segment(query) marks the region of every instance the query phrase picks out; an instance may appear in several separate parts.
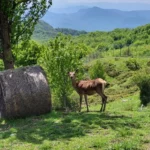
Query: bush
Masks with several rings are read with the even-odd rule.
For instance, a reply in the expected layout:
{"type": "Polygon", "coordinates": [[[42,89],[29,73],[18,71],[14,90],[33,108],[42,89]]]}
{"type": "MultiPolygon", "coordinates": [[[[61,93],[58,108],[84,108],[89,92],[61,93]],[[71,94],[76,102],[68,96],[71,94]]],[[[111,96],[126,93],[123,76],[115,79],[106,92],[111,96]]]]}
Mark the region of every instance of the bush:
{"type": "Polygon", "coordinates": [[[72,86],[70,78],[68,76],[68,72],[76,70],[78,68],[79,70],[83,68],[83,64],[81,59],[84,54],[85,56],[87,51],[84,45],[80,44],[76,45],[69,36],[62,35],[58,35],[55,39],[51,39],[45,47],[45,48],[41,54],[41,56],[38,60],[38,62],[45,70],[47,74],[49,82],[51,86],[52,91],[53,103],[53,107],[63,110],[64,109],[72,108],[72,103],[70,99],[69,100],[69,96],[73,89],[71,88],[72,86]]]}
{"type": "Polygon", "coordinates": [[[140,90],[140,95],[141,105],[142,103],[145,107],[149,102],[150,104],[150,91],[149,93],[150,89],[150,75],[149,75],[145,72],[146,73],[141,73],[135,76],[133,80],[134,80],[135,84],[136,83],[140,90]]]}
{"type": "Polygon", "coordinates": [[[105,73],[104,68],[100,60],[97,60],[95,64],[89,69],[90,78],[95,79],[96,78],[100,78],[105,79],[105,73]]]}
{"type": "Polygon", "coordinates": [[[150,61],[148,61],[147,63],[147,67],[148,65],[150,68],[150,61]]]}
{"type": "Polygon", "coordinates": [[[139,64],[136,60],[137,59],[128,59],[130,60],[126,61],[126,66],[131,70],[136,71],[134,70],[139,70],[140,69],[140,65],[139,64]]]}
{"type": "Polygon", "coordinates": [[[109,63],[105,65],[105,70],[108,75],[108,76],[113,77],[115,77],[119,75],[120,74],[119,71],[116,70],[116,65],[112,64],[113,63],[109,63]]]}
{"type": "Polygon", "coordinates": [[[37,59],[39,58],[43,47],[34,41],[30,41],[27,43],[22,43],[16,48],[14,48],[13,52],[15,59],[15,64],[17,67],[24,66],[34,65],[37,64],[37,59]]]}

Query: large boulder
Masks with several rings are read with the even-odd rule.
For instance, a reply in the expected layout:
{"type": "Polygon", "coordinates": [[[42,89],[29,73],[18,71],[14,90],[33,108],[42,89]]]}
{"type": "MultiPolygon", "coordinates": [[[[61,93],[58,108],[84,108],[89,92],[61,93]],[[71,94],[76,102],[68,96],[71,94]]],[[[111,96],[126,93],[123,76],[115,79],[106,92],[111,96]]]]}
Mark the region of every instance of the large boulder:
{"type": "Polygon", "coordinates": [[[45,74],[43,69],[39,66],[32,66],[28,67],[25,67],[16,69],[12,69],[0,72],[0,119],[1,117],[8,118],[12,118],[25,117],[34,115],[38,115],[50,112],[52,107],[51,104],[51,98],[50,89],[46,78],[46,74],[45,74]]]}

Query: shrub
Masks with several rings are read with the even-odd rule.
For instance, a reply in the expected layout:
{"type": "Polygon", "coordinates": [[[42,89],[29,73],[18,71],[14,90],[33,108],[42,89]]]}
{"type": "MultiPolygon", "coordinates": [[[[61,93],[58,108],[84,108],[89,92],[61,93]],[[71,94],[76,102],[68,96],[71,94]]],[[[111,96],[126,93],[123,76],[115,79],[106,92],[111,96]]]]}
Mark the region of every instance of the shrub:
{"type": "Polygon", "coordinates": [[[133,71],[138,70],[140,69],[140,65],[139,64],[136,60],[137,59],[128,59],[130,60],[126,61],[126,66],[131,70],[135,70],[133,71]]]}
{"type": "Polygon", "coordinates": [[[53,107],[54,107],[61,110],[71,108],[72,104],[69,98],[69,96],[72,91],[72,87],[70,79],[68,76],[68,72],[74,70],[78,68],[79,70],[82,69],[83,64],[81,58],[85,55],[87,51],[83,44],[79,44],[77,45],[73,43],[70,37],[71,36],[59,35],[54,39],[52,39],[46,44],[45,48],[41,54],[41,56],[38,60],[38,64],[40,64],[45,70],[47,74],[49,82],[51,86],[52,91],[53,103],[53,107]]]}
{"type": "Polygon", "coordinates": [[[105,73],[104,68],[100,60],[97,60],[95,64],[89,69],[90,78],[94,79],[95,78],[100,78],[105,79],[105,73]]]}
{"type": "Polygon", "coordinates": [[[150,75],[149,75],[145,72],[143,73],[141,73],[135,76],[134,79],[133,79],[135,83],[136,83],[140,90],[140,96],[141,104],[145,105],[146,106],[149,102],[150,104],[150,91],[149,93],[150,89],[150,75]]]}
{"type": "Polygon", "coordinates": [[[150,61],[148,61],[147,63],[147,67],[148,65],[150,68],[150,61]]]}
{"type": "Polygon", "coordinates": [[[119,75],[119,71],[116,70],[116,65],[112,64],[113,63],[109,63],[105,65],[105,70],[108,75],[108,76],[113,77],[115,77],[119,75]]]}

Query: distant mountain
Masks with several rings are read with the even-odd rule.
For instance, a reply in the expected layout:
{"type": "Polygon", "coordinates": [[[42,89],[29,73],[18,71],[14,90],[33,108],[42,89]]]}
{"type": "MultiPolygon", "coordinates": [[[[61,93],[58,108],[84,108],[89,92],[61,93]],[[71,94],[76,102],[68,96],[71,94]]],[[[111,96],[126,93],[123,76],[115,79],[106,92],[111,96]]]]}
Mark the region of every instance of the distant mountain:
{"type": "Polygon", "coordinates": [[[31,38],[37,41],[46,41],[50,39],[51,38],[55,37],[58,33],[62,33],[67,35],[69,34],[74,36],[82,34],[86,34],[88,32],[83,31],[79,31],[71,29],[65,28],[53,28],[52,26],[45,22],[41,20],[40,20],[36,26],[35,27],[33,34],[31,38]]]}
{"type": "Polygon", "coordinates": [[[49,12],[58,13],[74,13],[80,10],[81,9],[89,8],[89,6],[83,6],[85,5],[81,6],[83,5],[75,6],[77,5],[73,6],[75,5],[71,6],[68,6],[64,8],[56,8],[52,6],[54,5],[52,5],[49,10],[49,12]]]}
{"type": "Polygon", "coordinates": [[[57,33],[54,28],[47,23],[41,20],[40,20],[35,27],[33,34],[31,38],[38,41],[42,41],[40,40],[44,41],[48,40],[50,37],[54,37],[58,34],[57,33]]]}
{"type": "Polygon", "coordinates": [[[145,24],[150,23],[150,10],[146,10],[128,11],[124,11],[113,9],[104,9],[98,7],[94,7],[90,8],[82,9],[75,13],[66,14],[64,13],[62,14],[58,13],[60,14],[49,12],[48,11],[42,19],[43,20],[51,25],[55,28],[69,28],[77,30],[95,31],[98,30],[105,31],[109,31],[114,29],[117,28],[134,28],[145,24]]]}

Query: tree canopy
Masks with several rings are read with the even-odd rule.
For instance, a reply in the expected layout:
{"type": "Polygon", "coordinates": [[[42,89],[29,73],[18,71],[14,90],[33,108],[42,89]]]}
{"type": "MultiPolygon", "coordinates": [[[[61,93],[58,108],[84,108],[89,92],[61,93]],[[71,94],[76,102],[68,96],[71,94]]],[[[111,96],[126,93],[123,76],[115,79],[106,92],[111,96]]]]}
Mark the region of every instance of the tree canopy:
{"type": "Polygon", "coordinates": [[[52,0],[1,0],[0,5],[0,43],[1,59],[5,60],[4,61],[4,64],[6,69],[13,68],[14,66],[14,62],[11,50],[19,41],[25,41],[29,39],[34,29],[34,27],[38,20],[44,15],[46,11],[52,4],[52,0]]]}

